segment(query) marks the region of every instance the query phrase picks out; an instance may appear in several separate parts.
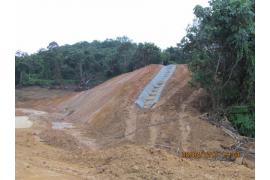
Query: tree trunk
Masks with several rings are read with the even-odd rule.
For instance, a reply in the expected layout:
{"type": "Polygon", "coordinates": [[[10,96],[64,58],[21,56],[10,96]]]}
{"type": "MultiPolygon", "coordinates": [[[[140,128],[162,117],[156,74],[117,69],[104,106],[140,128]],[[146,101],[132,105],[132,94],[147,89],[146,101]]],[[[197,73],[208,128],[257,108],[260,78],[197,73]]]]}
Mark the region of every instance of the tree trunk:
{"type": "Polygon", "coordinates": [[[23,81],[23,73],[24,75],[23,71],[20,71],[20,79],[19,84],[22,85],[23,81]]]}
{"type": "Polygon", "coordinates": [[[83,75],[82,62],[80,60],[79,65],[79,71],[80,75],[79,73],[80,77],[80,81],[84,80],[83,79],[83,75]]]}

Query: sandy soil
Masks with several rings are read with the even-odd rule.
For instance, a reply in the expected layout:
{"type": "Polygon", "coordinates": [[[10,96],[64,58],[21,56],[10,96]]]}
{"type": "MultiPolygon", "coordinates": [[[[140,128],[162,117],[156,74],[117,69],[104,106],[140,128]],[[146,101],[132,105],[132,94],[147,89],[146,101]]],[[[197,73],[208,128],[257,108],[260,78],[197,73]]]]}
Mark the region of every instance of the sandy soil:
{"type": "MultiPolygon", "coordinates": [[[[76,93],[68,91],[54,90],[47,90],[38,87],[16,90],[16,115],[27,115],[33,123],[33,127],[26,129],[16,129],[16,179],[155,179],[254,179],[254,157],[245,156],[241,154],[241,158],[221,159],[209,159],[205,158],[193,159],[181,157],[181,153],[188,151],[229,151],[223,147],[230,147],[237,142],[219,127],[199,118],[207,105],[205,94],[202,89],[194,89],[189,86],[190,75],[185,65],[178,65],[162,94],[160,101],[151,110],[144,110],[137,107],[134,102],[142,89],[161,67],[160,65],[151,65],[135,71],[118,76],[90,90],[76,93]],[[52,128],[55,123],[69,124],[70,128],[52,128]]],[[[244,144],[254,149],[254,143],[244,144]]]]}

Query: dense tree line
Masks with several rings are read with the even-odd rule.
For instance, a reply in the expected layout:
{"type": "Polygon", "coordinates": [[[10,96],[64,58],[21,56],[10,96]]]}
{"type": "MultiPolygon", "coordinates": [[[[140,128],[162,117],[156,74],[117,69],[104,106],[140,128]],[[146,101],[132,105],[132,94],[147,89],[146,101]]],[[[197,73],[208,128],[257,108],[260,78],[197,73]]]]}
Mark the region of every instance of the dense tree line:
{"type": "MultiPolygon", "coordinates": [[[[119,74],[131,71],[149,64],[156,64],[163,63],[162,51],[155,45],[151,43],[133,43],[128,37],[120,37],[115,39],[108,39],[104,41],[81,42],[71,45],[60,46],[55,42],[51,42],[46,49],[42,48],[36,53],[29,55],[23,52],[17,51],[15,56],[16,64],[16,85],[19,86],[35,85],[56,86],[54,85],[62,86],[69,84],[75,84],[86,87],[91,87],[108,79],[119,74]]],[[[171,60],[167,56],[166,61],[171,60]]]]}
{"type": "MultiPolygon", "coordinates": [[[[254,119],[255,91],[255,4],[254,0],[211,0],[209,6],[204,8],[198,5],[194,9],[195,18],[193,25],[188,27],[186,35],[178,45],[185,56],[181,56],[190,60],[189,68],[192,73],[192,81],[194,85],[198,85],[204,88],[211,97],[213,110],[218,112],[222,112],[230,107],[238,105],[238,111],[249,111],[253,114],[251,119],[254,119]]],[[[254,136],[254,121],[248,122],[243,118],[235,122],[238,128],[242,128],[244,133],[249,135],[254,136]]]]}

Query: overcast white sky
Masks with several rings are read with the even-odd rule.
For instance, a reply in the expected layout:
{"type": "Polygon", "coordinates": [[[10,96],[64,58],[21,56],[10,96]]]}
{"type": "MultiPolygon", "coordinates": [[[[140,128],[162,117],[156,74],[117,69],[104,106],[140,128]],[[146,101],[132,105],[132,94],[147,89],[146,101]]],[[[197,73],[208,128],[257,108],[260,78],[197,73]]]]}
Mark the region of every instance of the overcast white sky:
{"type": "Polygon", "coordinates": [[[208,6],[208,0],[17,0],[16,15],[16,50],[20,50],[32,53],[43,47],[44,48],[52,41],[56,41],[59,45],[68,44],[72,44],[81,41],[104,40],[108,38],[115,38],[119,36],[127,36],[135,42],[152,42],[164,49],[170,46],[175,46],[182,38],[185,34],[185,30],[188,24],[192,24],[193,17],[193,7],[198,4],[204,6],[208,6]]]}

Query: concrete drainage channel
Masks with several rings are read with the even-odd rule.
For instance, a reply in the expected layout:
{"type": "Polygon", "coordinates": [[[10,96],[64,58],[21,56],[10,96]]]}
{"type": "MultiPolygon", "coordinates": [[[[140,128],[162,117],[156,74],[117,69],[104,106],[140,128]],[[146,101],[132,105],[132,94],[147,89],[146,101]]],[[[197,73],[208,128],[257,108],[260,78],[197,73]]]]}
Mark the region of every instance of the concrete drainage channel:
{"type": "Polygon", "coordinates": [[[147,84],[140,94],[138,98],[135,102],[140,108],[150,108],[159,101],[161,94],[162,91],[165,86],[167,81],[173,73],[176,67],[176,65],[168,65],[163,67],[162,67],[158,74],[147,84]]]}

